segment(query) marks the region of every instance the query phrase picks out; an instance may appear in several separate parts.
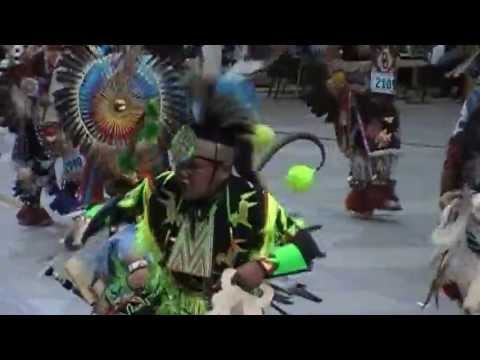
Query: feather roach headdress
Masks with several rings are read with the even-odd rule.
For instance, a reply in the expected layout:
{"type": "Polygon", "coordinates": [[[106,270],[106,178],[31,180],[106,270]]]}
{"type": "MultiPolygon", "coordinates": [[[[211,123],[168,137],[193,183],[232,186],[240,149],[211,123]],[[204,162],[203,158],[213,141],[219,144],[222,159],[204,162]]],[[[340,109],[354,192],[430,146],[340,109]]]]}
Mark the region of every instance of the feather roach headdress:
{"type": "Polygon", "coordinates": [[[275,144],[275,133],[271,128],[260,123],[259,104],[255,87],[248,77],[253,73],[261,69],[266,63],[262,61],[247,61],[238,63],[218,79],[190,78],[189,95],[190,105],[193,121],[190,125],[185,125],[175,135],[170,145],[170,153],[174,166],[179,166],[197,156],[205,158],[220,163],[232,165],[238,174],[255,185],[262,186],[260,179],[258,174],[274,156],[284,147],[296,141],[303,140],[311,141],[318,146],[322,154],[322,161],[319,167],[315,169],[303,165],[292,167],[287,178],[287,185],[296,192],[306,192],[313,184],[315,175],[323,166],[325,162],[325,152],[320,140],[311,134],[295,134],[287,137],[275,144]],[[256,155],[263,155],[256,166],[255,162],[256,155]]]}
{"type": "Polygon", "coordinates": [[[322,154],[322,161],[319,167],[315,169],[305,165],[291,167],[287,179],[287,185],[296,192],[304,192],[309,190],[314,183],[315,175],[323,166],[325,162],[325,152],[320,140],[311,134],[295,134],[287,137],[275,144],[275,132],[267,126],[260,124],[259,105],[254,85],[248,78],[251,69],[258,69],[258,65],[251,62],[244,62],[236,65],[226,74],[215,80],[196,79],[192,81],[191,94],[193,112],[195,121],[192,126],[179,133],[172,143],[171,151],[176,164],[189,159],[194,156],[200,156],[219,162],[231,164],[239,175],[256,185],[262,186],[259,173],[273,157],[277,153],[284,147],[299,140],[307,140],[318,146],[322,154]],[[263,154],[256,166],[254,158],[263,154]]]}
{"type": "Polygon", "coordinates": [[[175,166],[179,166],[197,156],[219,163],[232,165],[238,173],[252,181],[256,181],[253,169],[254,146],[252,141],[256,124],[255,113],[243,102],[237,98],[230,92],[221,87],[227,84],[220,81],[195,78],[190,83],[191,104],[194,121],[190,126],[186,126],[176,134],[171,144],[170,150],[172,159],[175,166]]]}
{"type": "MultiPolygon", "coordinates": [[[[254,155],[255,151],[273,141],[273,131],[264,131],[257,137],[259,127],[258,102],[254,85],[249,81],[248,76],[259,68],[258,62],[240,62],[222,76],[216,79],[208,79],[193,75],[189,79],[189,101],[193,121],[189,126],[185,126],[177,132],[171,143],[170,150],[171,157],[174,166],[180,166],[196,156],[202,157],[218,163],[232,165],[239,175],[243,176],[252,182],[259,182],[254,171],[254,155]]],[[[265,130],[267,127],[260,128],[265,130]]]]}

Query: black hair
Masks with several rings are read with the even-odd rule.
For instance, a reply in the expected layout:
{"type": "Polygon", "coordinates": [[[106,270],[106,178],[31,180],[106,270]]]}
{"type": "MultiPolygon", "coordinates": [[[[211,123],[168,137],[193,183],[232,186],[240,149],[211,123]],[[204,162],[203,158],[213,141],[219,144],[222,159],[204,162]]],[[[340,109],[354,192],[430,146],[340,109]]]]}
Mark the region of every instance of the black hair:
{"type": "Polygon", "coordinates": [[[237,173],[248,181],[252,183],[255,187],[259,189],[263,188],[263,186],[260,177],[255,168],[254,149],[253,144],[248,141],[240,141],[237,145],[237,150],[234,165],[235,169],[237,173]]]}

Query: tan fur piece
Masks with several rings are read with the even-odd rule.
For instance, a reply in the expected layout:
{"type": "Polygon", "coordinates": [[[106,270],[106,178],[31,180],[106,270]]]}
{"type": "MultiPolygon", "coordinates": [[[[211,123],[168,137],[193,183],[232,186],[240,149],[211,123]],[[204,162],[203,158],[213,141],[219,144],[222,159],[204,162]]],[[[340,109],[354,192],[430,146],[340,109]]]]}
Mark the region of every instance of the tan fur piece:
{"type": "Polygon", "coordinates": [[[212,300],[213,306],[213,310],[207,315],[247,315],[256,316],[263,315],[266,309],[271,305],[274,296],[274,292],[272,288],[266,284],[262,284],[260,288],[263,293],[261,298],[252,295],[242,290],[240,287],[232,285],[232,280],[237,271],[231,269],[227,269],[222,276],[222,290],[214,296],[212,300]]]}
{"type": "Polygon", "coordinates": [[[79,259],[74,257],[66,262],[65,267],[65,273],[75,286],[80,292],[86,302],[90,305],[97,303],[97,297],[92,290],[91,285],[93,281],[93,273],[91,273],[85,268],[84,263],[79,259]]]}
{"type": "Polygon", "coordinates": [[[460,190],[453,190],[455,191],[451,191],[447,192],[441,196],[440,201],[440,207],[441,209],[445,209],[453,201],[462,197],[462,191],[460,190]]]}
{"type": "Polygon", "coordinates": [[[98,281],[95,274],[97,263],[96,259],[108,238],[108,231],[104,230],[95,236],[91,238],[89,242],[80,250],[73,253],[69,252],[57,257],[53,265],[62,272],[61,276],[70,280],[79,291],[86,302],[90,305],[96,304],[100,298],[99,294],[104,294],[101,287],[102,283],[98,281]]]}

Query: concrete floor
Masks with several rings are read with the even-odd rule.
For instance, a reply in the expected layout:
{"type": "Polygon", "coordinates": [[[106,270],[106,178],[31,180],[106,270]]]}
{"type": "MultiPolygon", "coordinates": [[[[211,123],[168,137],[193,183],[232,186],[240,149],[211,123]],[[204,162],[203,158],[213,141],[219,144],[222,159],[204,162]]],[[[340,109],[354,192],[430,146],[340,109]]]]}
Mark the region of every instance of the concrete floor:
{"type": "MultiPolygon", "coordinates": [[[[348,163],[337,149],[332,128],[313,116],[300,101],[290,98],[275,100],[264,100],[264,119],[280,132],[310,131],[324,138],[328,153],[328,161],[311,193],[301,195],[289,193],[282,182],[289,166],[298,162],[316,165],[319,159],[316,149],[307,143],[298,143],[284,150],[265,170],[264,175],[279,200],[290,210],[301,214],[312,224],[322,224],[325,228],[316,235],[322,249],[328,253],[328,258],[318,263],[313,272],[299,277],[325,301],[318,305],[297,298],[295,305],[285,308],[289,313],[306,315],[315,314],[365,315],[406,314],[459,314],[454,304],[442,299],[440,310],[432,308],[422,312],[417,303],[423,301],[426,295],[431,275],[429,265],[433,249],[429,242],[429,237],[437,218],[437,201],[439,189],[439,179],[445,146],[461,106],[448,100],[440,100],[428,105],[406,105],[400,101],[404,141],[410,144],[404,147],[405,153],[398,166],[397,176],[399,183],[398,192],[405,208],[403,213],[367,221],[352,218],[344,211],[343,201],[348,188],[346,182],[348,163]]],[[[63,251],[59,243],[69,219],[58,219],[60,224],[48,229],[32,230],[20,228],[16,223],[14,210],[3,204],[0,208],[0,228],[3,232],[0,248],[0,314],[89,314],[89,308],[49,279],[41,278],[39,274],[53,257],[63,251]]],[[[0,194],[9,195],[14,175],[8,156],[13,141],[8,135],[0,146],[0,151],[6,154],[0,162],[0,194]]]]}

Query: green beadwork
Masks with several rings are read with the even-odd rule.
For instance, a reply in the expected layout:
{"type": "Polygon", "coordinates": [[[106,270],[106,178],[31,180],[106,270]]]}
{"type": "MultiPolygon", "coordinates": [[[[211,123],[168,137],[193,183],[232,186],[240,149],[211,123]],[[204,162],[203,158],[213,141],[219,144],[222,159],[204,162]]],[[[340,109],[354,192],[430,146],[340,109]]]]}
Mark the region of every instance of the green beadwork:
{"type": "MultiPolygon", "coordinates": [[[[210,259],[203,260],[213,264],[213,226],[218,204],[213,205],[208,215],[202,220],[196,220],[195,234],[192,234],[192,218],[180,212],[181,202],[173,193],[163,189],[162,203],[166,210],[165,225],[176,225],[180,227],[175,244],[169,259],[162,257],[162,252],[150,228],[148,219],[152,216],[149,208],[151,193],[150,185],[146,180],[142,185],[131,191],[119,205],[124,209],[143,207],[143,213],[139,218],[136,231],[135,248],[139,255],[146,254],[149,260],[149,278],[140,304],[131,304],[124,311],[129,314],[152,313],[159,315],[202,315],[208,311],[209,301],[203,294],[192,292],[178,285],[172,274],[172,268],[174,257],[184,253],[186,249],[205,250],[210,259]],[[194,241],[198,247],[187,248],[194,241]]],[[[285,242],[305,225],[301,220],[288,217],[285,211],[272,196],[268,195],[267,199],[268,209],[267,220],[262,233],[262,248],[249,256],[253,259],[261,258],[271,260],[273,264],[279,265],[279,271],[303,270],[305,267],[294,248],[285,242]]],[[[226,188],[226,203],[230,225],[232,244],[238,246],[237,253],[248,251],[241,249],[241,239],[233,239],[233,229],[239,225],[252,229],[249,219],[250,211],[259,204],[250,200],[257,193],[253,191],[241,195],[237,212],[231,213],[230,188],[226,188]]],[[[115,304],[115,300],[125,299],[134,296],[127,282],[129,274],[127,267],[118,260],[113,262],[115,273],[110,280],[106,295],[108,300],[115,304]]],[[[188,263],[188,257],[183,257],[180,262],[183,268],[174,267],[175,272],[193,273],[188,263]]],[[[172,178],[173,172],[160,175],[157,179],[164,185],[172,178]]],[[[225,255],[223,260],[233,261],[236,254],[233,252],[225,255]]],[[[208,278],[208,273],[200,274],[208,278]]]]}
{"type": "Polygon", "coordinates": [[[176,134],[172,140],[170,147],[170,152],[172,156],[172,162],[177,166],[182,163],[187,162],[192,159],[194,155],[196,150],[196,146],[197,138],[195,134],[192,129],[188,126],[183,126],[176,134]]]}
{"type": "Polygon", "coordinates": [[[249,199],[257,193],[254,191],[242,195],[239,203],[238,212],[232,213],[231,209],[230,200],[230,191],[227,187],[227,208],[229,219],[230,224],[234,227],[236,227],[240,224],[245,226],[250,229],[252,229],[252,226],[249,221],[249,213],[250,209],[258,205],[258,202],[248,202],[249,199]]]}

